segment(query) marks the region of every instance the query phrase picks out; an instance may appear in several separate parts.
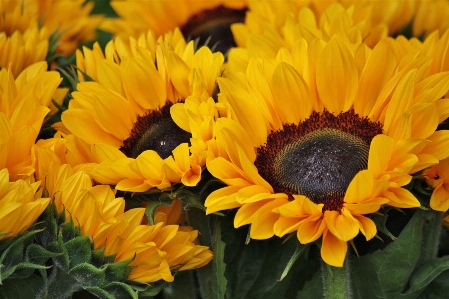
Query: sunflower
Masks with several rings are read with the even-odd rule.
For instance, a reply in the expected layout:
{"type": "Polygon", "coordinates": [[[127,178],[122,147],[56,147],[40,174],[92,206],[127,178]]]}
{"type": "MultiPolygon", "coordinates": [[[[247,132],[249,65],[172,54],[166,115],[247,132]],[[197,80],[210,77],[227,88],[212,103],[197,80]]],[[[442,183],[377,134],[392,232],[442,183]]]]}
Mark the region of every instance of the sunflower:
{"type": "Polygon", "coordinates": [[[49,31],[45,28],[39,28],[38,24],[38,20],[31,11],[23,8],[16,0],[11,1],[3,1],[0,5],[0,68],[10,68],[14,76],[18,76],[21,71],[30,65],[39,61],[45,61],[49,46],[49,31]]]}
{"type": "Polygon", "coordinates": [[[158,210],[157,218],[162,220],[153,225],[142,225],[145,208],[131,209],[125,212],[125,202],[123,198],[115,196],[115,192],[108,185],[99,185],[93,186],[91,178],[83,171],[74,171],[68,164],[62,164],[57,154],[48,147],[41,147],[36,144],[33,148],[36,159],[36,177],[41,180],[44,190],[54,201],[58,212],[66,211],[65,215],[67,220],[72,219],[76,225],[80,226],[83,235],[91,238],[94,250],[104,248],[105,256],[115,255],[115,262],[127,261],[132,260],[129,266],[134,266],[127,279],[147,283],[162,279],[172,282],[174,278],[171,271],[181,270],[187,270],[200,267],[208,263],[212,258],[212,254],[207,247],[195,244],[198,232],[189,227],[181,227],[177,225],[166,225],[167,219],[179,219],[181,211],[176,204],[171,208],[158,210]]]}
{"type": "Polygon", "coordinates": [[[372,20],[372,7],[367,4],[363,7],[351,6],[347,8],[341,4],[326,2],[327,6],[316,8],[320,2],[313,2],[306,6],[300,2],[288,2],[292,5],[297,4],[293,8],[280,4],[284,2],[261,1],[249,6],[253,9],[248,12],[245,24],[233,24],[231,28],[238,47],[230,49],[228,69],[233,72],[237,71],[244,72],[250,57],[264,57],[275,58],[281,48],[285,48],[291,51],[296,42],[301,39],[305,39],[308,43],[317,38],[328,41],[334,36],[339,36],[348,40],[352,43],[357,45],[363,41],[365,45],[374,46],[382,38],[388,36],[388,26],[381,22],[377,23],[372,20]],[[282,12],[279,14],[273,14],[278,11],[282,12]],[[278,19],[278,15],[285,16],[278,19]]]}
{"type": "Polygon", "coordinates": [[[207,169],[216,177],[228,185],[210,194],[205,203],[208,214],[224,209],[239,208],[233,222],[236,227],[251,223],[250,238],[264,239],[296,232],[300,242],[306,244],[322,238],[321,255],[325,262],[334,266],[343,266],[348,242],[360,232],[369,240],[376,235],[376,227],[373,221],[364,215],[376,212],[384,203],[400,209],[420,206],[419,201],[404,187],[412,180],[411,174],[435,164],[449,156],[447,131],[435,131],[440,119],[438,103],[446,100],[441,98],[449,89],[448,72],[423,77],[431,59],[427,57],[411,60],[401,60],[395,53],[387,40],[381,40],[372,50],[362,44],[356,45],[336,36],[328,42],[316,39],[309,43],[304,39],[298,40],[291,52],[281,48],[276,60],[266,58],[250,59],[246,73],[227,74],[227,78],[218,78],[220,90],[219,100],[231,107],[235,120],[217,119],[217,144],[224,154],[208,162],[207,169]]]}
{"type": "Polygon", "coordinates": [[[10,238],[26,231],[46,208],[51,198],[42,198],[42,192],[38,191],[40,182],[33,182],[29,180],[18,180],[10,183],[9,172],[7,168],[0,170],[0,239],[10,238]]]}
{"type": "Polygon", "coordinates": [[[97,181],[103,184],[116,184],[117,189],[125,191],[142,192],[154,187],[164,189],[179,181],[188,186],[195,186],[201,177],[201,170],[205,162],[189,152],[189,144],[192,133],[185,131],[176,124],[171,117],[170,110],[173,105],[183,101],[193,93],[192,86],[202,86],[210,97],[214,91],[216,78],[218,77],[224,59],[222,53],[213,53],[205,46],[194,52],[194,42],[186,43],[178,30],[154,41],[154,35],[148,34],[136,40],[132,39],[128,47],[124,47],[121,39],[111,42],[106,48],[106,57],[98,52],[98,48],[85,52],[84,59],[80,59],[80,69],[96,81],[92,82],[82,82],[78,85],[68,109],[62,113],[62,120],[65,127],[74,135],[92,146],[91,151],[98,165],[90,174],[97,181]]]}
{"type": "Polygon", "coordinates": [[[423,171],[423,175],[426,179],[429,186],[433,188],[433,190],[430,201],[430,207],[435,210],[440,211],[446,212],[449,208],[449,158],[444,160],[440,161],[440,163],[429,168],[423,171]]]}
{"type": "Polygon", "coordinates": [[[435,31],[438,30],[443,34],[449,27],[449,2],[442,0],[433,0],[431,1],[417,1],[417,7],[416,12],[413,19],[412,28],[413,36],[417,37],[426,36],[435,31]]]}
{"type": "Polygon", "coordinates": [[[96,38],[96,31],[103,20],[105,16],[91,14],[94,7],[94,1],[76,0],[24,0],[24,6],[33,7],[38,18],[43,27],[46,27],[49,32],[54,33],[58,36],[57,47],[57,53],[67,56],[72,55],[80,45],[96,38]]]}
{"type": "Polygon", "coordinates": [[[230,30],[229,25],[236,22],[242,22],[244,19],[246,4],[247,0],[223,0],[201,1],[184,0],[175,2],[171,1],[157,0],[150,1],[128,0],[112,0],[111,5],[120,18],[108,19],[102,23],[101,28],[106,31],[125,37],[131,36],[136,37],[150,30],[154,31],[157,36],[161,36],[179,27],[185,36],[193,39],[200,38],[203,43],[208,41],[209,44],[218,46],[216,47],[224,52],[234,44],[230,30]]]}
{"type": "Polygon", "coordinates": [[[0,169],[8,168],[11,181],[16,180],[20,178],[24,179],[33,174],[34,170],[31,149],[40,131],[44,119],[50,110],[48,107],[62,79],[58,72],[46,71],[48,65],[44,62],[40,62],[32,65],[26,69],[15,79],[10,70],[1,68],[0,73],[1,99],[0,104],[0,117],[2,120],[0,126],[0,169]]]}

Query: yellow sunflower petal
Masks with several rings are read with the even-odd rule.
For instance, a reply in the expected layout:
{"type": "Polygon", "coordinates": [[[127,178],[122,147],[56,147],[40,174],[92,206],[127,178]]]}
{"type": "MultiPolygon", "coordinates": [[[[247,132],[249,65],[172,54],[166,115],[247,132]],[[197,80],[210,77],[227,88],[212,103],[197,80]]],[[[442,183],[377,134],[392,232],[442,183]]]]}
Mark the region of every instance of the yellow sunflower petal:
{"type": "Polygon", "coordinates": [[[323,234],[323,238],[321,250],[321,256],[326,263],[332,266],[337,267],[342,267],[344,263],[345,258],[347,251],[347,242],[342,241],[334,236],[331,232],[326,230],[323,234]]]}
{"type": "Polygon", "coordinates": [[[376,179],[382,172],[384,172],[387,168],[393,151],[394,141],[391,137],[384,135],[377,135],[372,140],[369,152],[368,163],[368,168],[373,174],[376,179]]]}
{"type": "Polygon", "coordinates": [[[273,213],[273,209],[279,206],[288,202],[287,199],[274,199],[269,202],[264,204],[264,206],[258,209],[253,220],[251,224],[250,235],[252,239],[261,240],[268,239],[274,236],[274,226],[276,222],[279,218],[279,214],[273,213]]]}
{"type": "Polygon", "coordinates": [[[407,107],[411,101],[413,97],[414,91],[414,84],[416,76],[416,69],[415,69],[408,72],[399,82],[393,94],[389,103],[386,108],[385,118],[384,123],[384,131],[388,133],[396,120],[398,118],[404,113],[407,107]]]}
{"type": "Polygon", "coordinates": [[[359,231],[359,227],[357,221],[351,213],[347,208],[343,207],[340,212],[334,211],[324,211],[324,219],[330,232],[339,239],[344,241],[348,241],[352,239],[357,235],[359,231]]]}
{"type": "Polygon", "coordinates": [[[236,197],[236,193],[242,188],[238,186],[229,186],[217,190],[211,193],[206,199],[205,204],[206,210],[206,214],[210,214],[218,211],[223,210],[235,208],[241,206],[241,204],[237,202],[236,197]]]}
{"type": "Polygon", "coordinates": [[[310,217],[300,222],[299,227],[298,225],[297,236],[298,240],[303,244],[307,244],[312,242],[318,239],[323,233],[326,228],[326,222],[320,217],[321,218],[314,217],[310,217]]]}
{"type": "Polygon", "coordinates": [[[277,110],[283,123],[292,124],[296,124],[300,121],[304,120],[309,117],[312,111],[312,99],[310,90],[303,78],[301,78],[295,69],[291,66],[285,63],[280,63],[273,73],[273,78],[272,87],[274,96],[276,100],[277,110]]]}
{"type": "Polygon", "coordinates": [[[449,191],[448,186],[444,185],[442,185],[434,190],[431,196],[430,202],[430,206],[433,210],[446,212],[449,208],[449,191]]]}
{"type": "Polygon", "coordinates": [[[358,83],[358,74],[354,59],[346,46],[336,39],[333,39],[325,46],[317,62],[317,73],[316,82],[320,98],[326,108],[329,112],[338,114],[343,111],[347,111],[352,106],[357,89],[358,83]]]}
{"type": "Polygon", "coordinates": [[[354,215],[354,216],[357,220],[358,221],[360,226],[359,227],[363,235],[365,235],[367,241],[371,239],[376,235],[377,231],[377,229],[375,224],[371,219],[366,217],[362,215],[354,215]]]}

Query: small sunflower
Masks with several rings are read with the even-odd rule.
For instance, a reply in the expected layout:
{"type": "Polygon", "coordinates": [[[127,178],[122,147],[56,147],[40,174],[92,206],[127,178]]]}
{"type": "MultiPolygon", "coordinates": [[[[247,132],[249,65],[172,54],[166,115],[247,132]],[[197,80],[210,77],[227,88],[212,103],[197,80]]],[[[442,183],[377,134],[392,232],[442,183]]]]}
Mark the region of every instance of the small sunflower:
{"type": "Polygon", "coordinates": [[[194,52],[194,42],[186,43],[178,30],[154,41],[154,35],[149,34],[136,40],[132,39],[128,47],[124,47],[120,38],[106,46],[106,55],[100,54],[98,48],[85,52],[85,58],[80,60],[80,69],[96,81],[79,83],[67,110],[62,113],[62,120],[65,127],[74,135],[92,146],[91,152],[96,158],[93,162],[99,164],[91,174],[94,179],[103,184],[116,184],[117,189],[125,191],[142,192],[154,187],[164,189],[179,181],[188,186],[195,186],[201,177],[201,170],[205,165],[204,159],[199,159],[189,152],[189,143],[193,134],[176,125],[171,116],[171,107],[177,103],[182,102],[193,93],[192,86],[202,86],[210,97],[214,91],[216,79],[220,73],[224,59],[222,53],[213,53],[205,46],[194,52]]]}
{"type": "Polygon", "coordinates": [[[430,207],[435,210],[440,211],[446,212],[449,208],[449,158],[444,160],[440,161],[440,163],[429,168],[423,171],[423,175],[426,179],[429,186],[433,188],[433,190],[430,201],[430,207]]]}
{"type": "Polygon", "coordinates": [[[26,231],[41,214],[47,206],[51,198],[42,198],[42,192],[38,190],[40,182],[32,182],[29,180],[18,180],[11,183],[9,176],[9,172],[7,168],[0,170],[0,233],[1,231],[0,239],[10,238],[26,231]]]}
{"type": "Polygon", "coordinates": [[[33,160],[31,154],[31,149],[40,131],[45,117],[51,111],[48,107],[62,79],[58,73],[53,71],[47,72],[47,63],[43,62],[34,64],[27,68],[15,79],[10,70],[1,68],[0,73],[1,99],[0,104],[0,117],[2,120],[0,123],[0,169],[8,168],[11,180],[23,179],[28,177],[34,173],[33,160]]]}
{"type": "Polygon", "coordinates": [[[411,174],[435,164],[449,156],[448,131],[436,131],[440,118],[438,103],[446,100],[441,98],[449,89],[449,73],[442,73],[423,78],[431,57],[424,57],[402,63],[387,40],[381,40],[372,50],[364,45],[354,45],[347,40],[336,37],[327,42],[317,39],[309,43],[304,39],[299,40],[291,51],[281,49],[276,59],[250,59],[246,73],[230,74],[217,80],[220,88],[219,101],[228,104],[237,121],[218,118],[216,125],[217,142],[223,154],[208,162],[207,168],[216,177],[228,185],[210,194],[206,200],[207,213],[233,208],[239,208],[234,221],[236,227],[251,223],[250,236],[255,239],[264,239],[296,232],[300,242],[304,244],[322,238],[321,254],[324,261],[332,266],[343,266],[348,242],[360,232],[369,240],[376,235],[376,227],[373,221],[364,215],[376,212],[384,203],[399,208],[419,207],[419,201],[404,187],[412,180],[411,174]]]}
{"type": "Polygon", "coordinates": [[[195,244],[198,232],[189,227],[181,227],[177,225],[166,225],[167,219],[180,218],[181,211],[175,204],[172,209],[160,209],[156,218],[166,221],[160,221],[153,225],[142,225],[145,208],[131,209],[125,212],[125,202],[123,198],[115,197],[115,193],[108,185],[99,185],[93,186],[91,178],[82,171],[75,172],[67,163],[62,165],[57,155],[48,147],[42,147],[35,145],[34,150],[37,166],[36,175],[43,183],[44,191],[53,198],[58,212],[66,211],[66,220],[72,220],[81,227],[82,234],[91,238],[94,249],[104,248],[105,256],[115,255],[115,262],[127,261],[132,260],[129,266],[134,266],[127,279],[147,283],[162,279],[168,281],[173,281],[172,271],[181,271],[201,267],[208,263],[212,258],[212,254],[208,247],[195,244]]]}

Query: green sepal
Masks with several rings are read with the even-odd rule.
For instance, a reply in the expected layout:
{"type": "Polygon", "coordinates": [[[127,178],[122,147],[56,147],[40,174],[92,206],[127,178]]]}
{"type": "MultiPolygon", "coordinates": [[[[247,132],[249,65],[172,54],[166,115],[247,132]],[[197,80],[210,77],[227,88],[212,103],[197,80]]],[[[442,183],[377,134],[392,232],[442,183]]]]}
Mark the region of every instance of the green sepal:
{"type": "Polygon", "coordinates": [[[79,237],[75,237],[74,239],[70,240],[64,244],[64,248],[68,255],[69,259],[69,269],[72,269],[78,265],[90,262],[92,255],[92,245],[88,236],[81,236],[79,237]]]}
{"type": "Polygon", "coordinates": [[[108,255],[110,256],[105,256],[105,246],[101,247],[103,248],[97,249],[92,251],[92,256],[94,264],[95,264],[98,266],[106,264],[114,263],[116,255],[117,254],[108,255]]]}
{"type": "Polygon", "coordinates": [[[300,255],[301,255],[308,245],[304,245],[298,242],[297,245],[297,247],[295,251],[292,255],[285,268],[280,278],[279,277],[279,281],[282,281],[288,273],[300,255]]]}
{"type": "Polygon", "coordinates": [[[79,264],[71,269],[68,274],[72,276],[79,283],[84,286],[91,286],[100,287],[105,284],[105,276],[106,266],[101,268],[97,268],[89,263],[82,263],[84,264],[79,264]]]}
{"type": "MultiPolygon", "coordinates": [[[[70,220],[64,222],[60,225],[59,231],[61,235],[63,243],[64,242],[65,243],[73,239],[82,235],[82,233],[81,229],[79,225],[75,225],[72,218],[68,219],[70,220]]],[[[63,221],[65,220],[65,215],[62,220],[63,221]]],[[[59,219],[59,220],[61,224],[61,219],[59,219]]]]}
{"type": "Polygon", "coordinates": [[[127,284],[126,284],[122,282],[113,282],[103,288],[105,290],[111,294],[115,296],[113,297],[118,299],[120,298],[129,299],[127,298],[138,299],[139,297],[137,291],[133,290],[133,288],[127,284]]]}
{"type": "Polygon", "coordinates": [[[378,231],[384,234],[394,241],[396,238],[388,229],[386,226],[387,221],[388,217],[388,211],[392,208],[390,207],[383,207],[378,213],[372,214],[370,218],[375,224],[378,231]]]}
{"type": "Polygon", "coordinates": [[[37,275],[31,275],[24,280],[23,278],[14,278],[3,281],[0,285],[0,298],[5,299],[15,299],[19,298],[17,294],[20,294],[20,298],[43,298],[41,292],[42,288],[45,284],[43,278],[37,275]]]}
{"type": "MultiPolygon", "coordinates": [[[[32,245],[33,240],[35,235],[42,230],[32,230],[20,235],[16,236],[12,238],[8,238],[1,241],[0,247],[2,251],[0,257],[0,282],[1,282],[10,276],[14,274],[16,270],[22,270],[17,273],[17,276],[21,277],[25,277],[31,275],[34,270],[39,268],[44,267],[44,261],[41,265],[27,260],[27,248],[32,245]],[[25,271],[25,269],[29,269],[25,271]]],[[[34,261],[39,263],[39,260],[34,261]]]]}
{"type": "Polygon", "coordinates": [[[139,298],[144,298],[156,296],[166,285],[167,287],[167,282],[163,280],[161,280],[154,282],[150,284],[141,283],[134,281],[129,281],[129,280],[125,282],[128,285],[134,290],[138,292],[139,298]]]}
{"type": "Polygon", "coordinates": [[[100,299],[115,299],[115,296],[106,291],[101,288],[97,287],[84,287],[84,291],[85,290],[92,294],[96,297],[100,299]]]}
{"type": "Polygon", "coordinates": [[[107,267],[105,274],[108,281],[124,281],[128,278],[130,273],[135,266],[127,266],[133,261],[131,260],[127,260],[129,261],[124,261],[112,263],[108,264],[107,267]]]}
{"type": "Polygon", "coordinates": [[[59,40],[63,34],[63,32],[60,32],[56,30],[51,33],[49,40],[49,46],[48,48],[46,60],[48,64],[49,65],[61,55],[56,53],[59,45],[59,40]]]}
{"type": "Polygon", "coordinates": [[[149,202],[147,206],[146,205],[145,215],[150,225],[154,225],[155,224],[154,219],[154,215],[158,207],[163,206],[170,206],[172,202],[171,198],[167,200],[157,200],[149,202]]]}

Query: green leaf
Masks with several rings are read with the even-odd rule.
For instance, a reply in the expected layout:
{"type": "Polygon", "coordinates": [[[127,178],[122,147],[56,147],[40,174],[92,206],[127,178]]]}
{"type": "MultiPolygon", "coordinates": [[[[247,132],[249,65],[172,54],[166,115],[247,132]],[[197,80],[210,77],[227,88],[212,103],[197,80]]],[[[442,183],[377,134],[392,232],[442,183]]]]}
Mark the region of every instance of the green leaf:
{"type": "MultiPolygon", "coordinates": [[[[195,229],[199,231],[198,239],[199,239],[201,245],[207,246],[213,250],[212,243],[213,243],[212,236],[211,227],[210,223],[215,216],[206,216],[204,211],[197,209],[190,209],[186,211],[189,224],[195,229]]],[[[212,298],[213,289],[212,288],[212,282],[213,274],[212,263],[208,263],[207,265],[196,270],[198,278],[198,282],[202,298],[212,298]]]]}
{"type": "Polygon", "coordinates": [[[449,256],[446,256],[442,258],[435,259],[418,268],[416,272],[413,275],[410,281],[410,286],[405,294],[397,298],[414,298],[418,295],[440,275],[444,272],[448,272],[449,268],[449,256]]]}
{"type": "Polygon", "coordinates": [[[449,272],[448,270],[443,272],[437,277],[433,280],[431,282],[424,290],[420,295],[419,298],[422,299],[446,298],[449,293],[449,272]]]}
{"type": "Polygon", "coordinates": [[[222,227],[222,239],[226,244],[224,261],[226,265],[225,274],[227,281],[226,294],[226,298],[230,299],[247,298],[261,298],[265,299],[272,298],[294,298],[297,292],[302,288],[306,281],[310,279],[317,270],[319,264],[317,259],[309,261],[310,249],[313,246],[308,246],[291,266],[288,274],[282,281],[278,281],[282,275],[292,256],[296,250],[298,242],[297,238],[292,238],[286,241],[277,237],[273,237],[267,240],[252,240],[246,245],[245,243],[248,227],[244,227],[235,229],[233,225],[233,214],[223,217],[215,216],[220,220],[222,227]]]}
{"type": "Polygon", "coordinates": [[[20,293],[20,298],[40,298],[39,295],[41,287],[44,286],[44,282],[41,276],[33,275],[24,280],[23,278],[9,279],[5,281],[0,284],[0,298],[5,299],[17,299],[20,293]]]}
{"type": "Polygon", "coordinates": [[[77,237],[65,243],[64,246],[67,251],[69,259],[69,268],[71,269],[81,264],[90,262],[92,255],[92,245],[88,236],[83,236],[81,237],[77,237]]]}
{"type": "Polygon", "coordinates": [[[397,298],[406,285],[419,259],[422,236],[422,231],[423,219],[419,210],[418,210],[400,234],[397,240],[388,245],[385,249],[353,259],[353,277],[354,291],[358,298],[367,298],[368,295],[374,298],[397,298]]]}
{"type": "Polygon", "coordinates": [[[69,271],[69,274],[79,283],[84,286],[100,287],[105,284],[105,274],[106,266],[100,269],[88,263],[84,263],[76,266],[69,271]]]}

